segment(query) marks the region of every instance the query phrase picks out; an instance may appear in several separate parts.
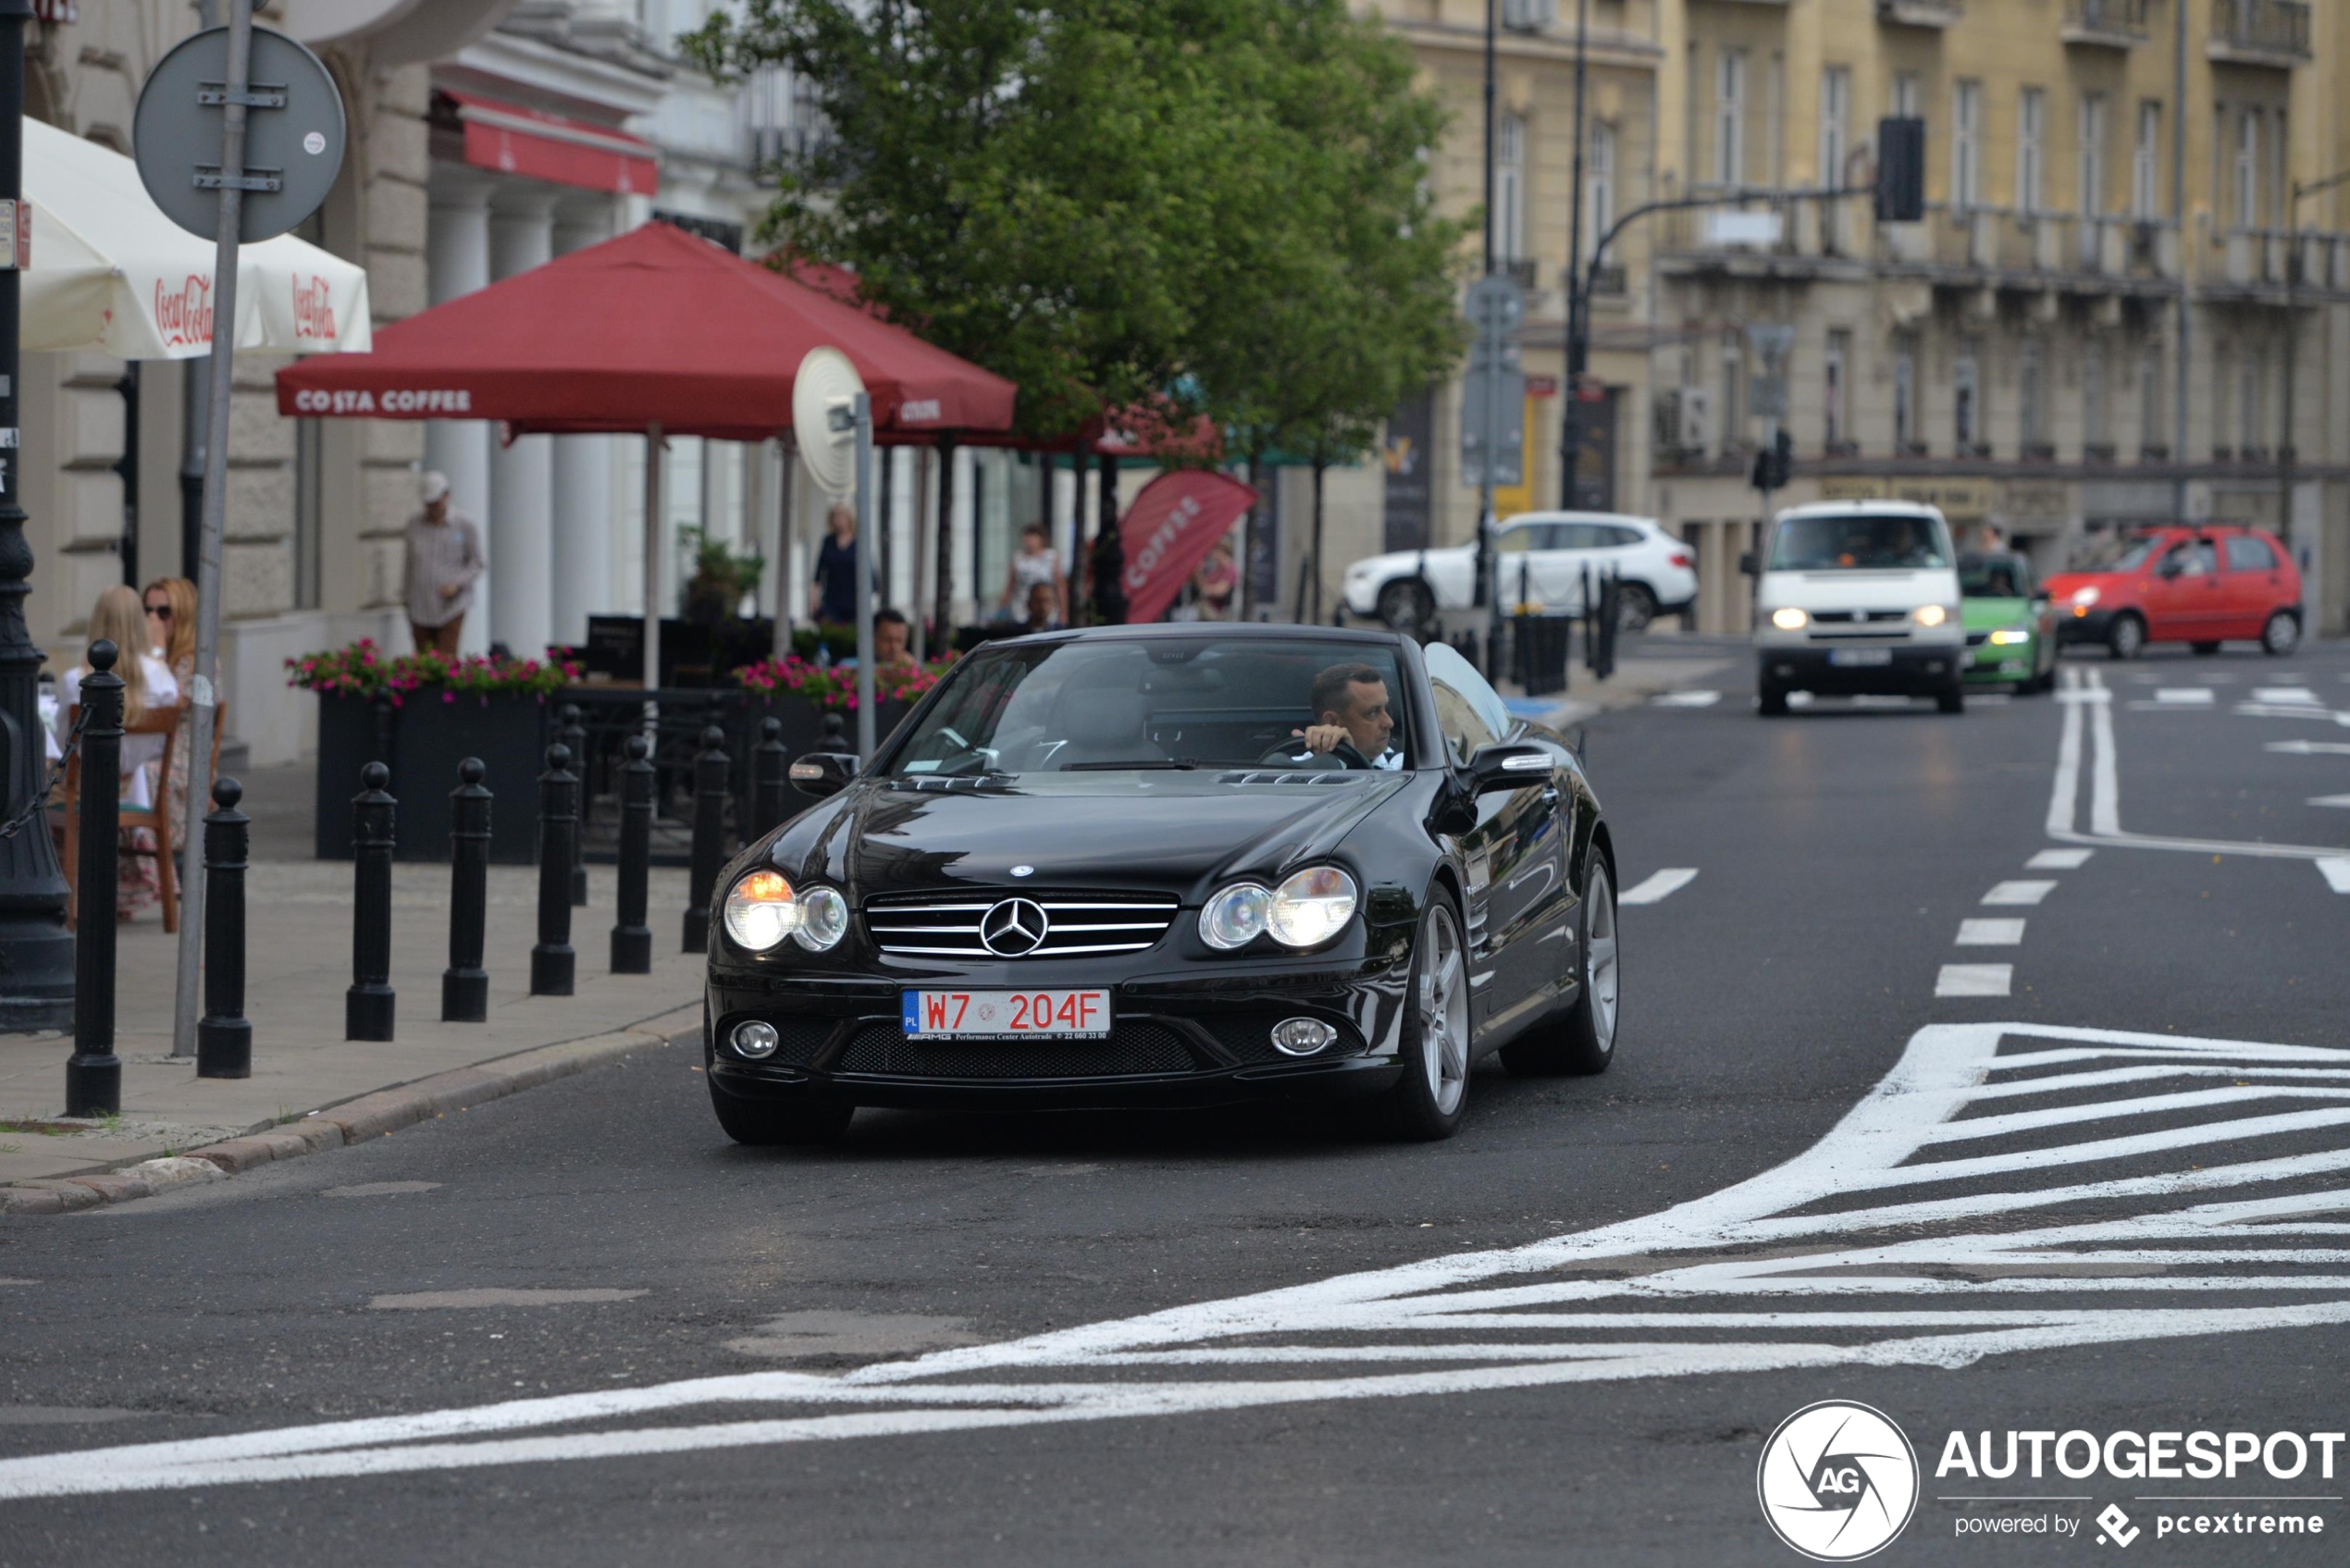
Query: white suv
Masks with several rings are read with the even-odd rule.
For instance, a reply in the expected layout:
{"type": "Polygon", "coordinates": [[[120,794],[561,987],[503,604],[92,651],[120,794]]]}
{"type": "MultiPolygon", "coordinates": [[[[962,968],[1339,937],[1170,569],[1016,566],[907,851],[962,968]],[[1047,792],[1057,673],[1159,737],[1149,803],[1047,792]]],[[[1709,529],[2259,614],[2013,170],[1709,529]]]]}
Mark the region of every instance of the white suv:
{"type": "MultiPolygon", "coordinates": [[[[1504,605],[1533,601],[1548,610],[1580,612],[1586,566],[1594,583],[1609,568],[1620,572],[1623,585],[1621,627],[1633,631],[1643,630],[1657,614],[1678,611],[1694,602],[1699,586],[1691,555],[1650,518],[1599,512],[1545,512],[1518,514],[1503,521],[1494,531],[1500,594],[1504,605]]],[[[1342,597],[1348,611],[1403,629],[1424,624],[1438,609],[1463,610],[1473,605],[1477,551],[1475,542],[1453,547],[1386,553],[1355,562],[1344,573],[1342,597]]]]}

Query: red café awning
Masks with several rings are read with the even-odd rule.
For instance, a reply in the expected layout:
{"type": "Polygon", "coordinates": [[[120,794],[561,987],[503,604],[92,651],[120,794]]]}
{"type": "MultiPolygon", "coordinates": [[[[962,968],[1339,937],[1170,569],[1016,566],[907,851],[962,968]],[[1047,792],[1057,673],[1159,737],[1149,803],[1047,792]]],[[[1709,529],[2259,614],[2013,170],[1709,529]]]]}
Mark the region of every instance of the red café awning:
{"type": "Polygon", "coordinates": [[[654,193],[658,183],[658,153],[651,143],[624,131],[464,92],[441,89],[436,93],[444,113],[452,116],[462,135],[463,160],[470,166],[566,185],[616,193],[654,193]]]}
{"type": "Polygon", "coordinates": [[[317,356],[278,372],[278,410],[289,416],[499,419],[517,433],[640,433],[657,423],[665,433],[736,440],[764,440],[790,428],[792,383],[803,355],[817,345],[840,349],[859,370],[872,398],[875,427],[901,440],[1009,430],[1017,389],[1011,383],[885,322],[666,224],[653,223],[377,329],[372,353],[317,356]]]}

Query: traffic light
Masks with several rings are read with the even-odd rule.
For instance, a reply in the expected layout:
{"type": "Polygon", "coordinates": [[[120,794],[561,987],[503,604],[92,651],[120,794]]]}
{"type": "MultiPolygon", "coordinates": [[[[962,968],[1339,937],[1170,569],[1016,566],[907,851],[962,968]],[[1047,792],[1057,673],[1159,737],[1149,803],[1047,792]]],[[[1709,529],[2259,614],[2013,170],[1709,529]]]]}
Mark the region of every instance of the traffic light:
{"type": "Polygon", "coordinates": [[[1921,117],[1886,117],[1879,121],[1874,200],[1875,219],[1880,223],[1922,221],[1924,215],[1925,185],[1925,123],[1921,117]]]}
{"type": "Polygon", "coordinates": [[[1756,453],[1750,479],[1752,487],[1766,493],[1786,488],[1791,476],[1793,444],[1791,435],[1783,427],[1776,434],[1772,446],[1756,453]]]}

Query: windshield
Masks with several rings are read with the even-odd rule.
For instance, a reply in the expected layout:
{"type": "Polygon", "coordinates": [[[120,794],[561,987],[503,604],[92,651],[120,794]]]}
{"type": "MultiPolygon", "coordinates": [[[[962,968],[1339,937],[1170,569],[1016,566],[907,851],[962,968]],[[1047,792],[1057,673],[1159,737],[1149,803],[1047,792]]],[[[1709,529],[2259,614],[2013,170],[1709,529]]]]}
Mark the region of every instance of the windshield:
{"type": "Polygon", "coordinates": [[[1768,569],[1774,571],[1828,571],[1845,569],[1929,569],[1948,567],[1952,560],[1946,530],[1936,518],[1907,513],[1861,514],[1794,517],[1780,523],[1775,537],[1768,569]]]}
{"type": "Polygon", "coordinates": [[[935,703],[894,756],[888,776],[1008,774],[1139,769],[1251,767],[1307,758],[1317,767],[1396,767],[1404,752],[1404,702],[1393,650],[1365,642],[1204,635],[1196,637],[1085,640],[986,646],[956,664],[935,703]],[[1319,756],[1310,753],[1305,731],[1321,728],[1319,756]]]}
{"type": "Polygon", "coordinates": [[[2092,573],[2134,572],[2142,568],[2161,540],[2161,536],[2116,536],[2103,537],[2072,570],[2092,573]]]}
{"type": "Polygon", "coordinates": [[[1962,556],[1958,568],[1962,596],[1969,599],[2014,599],[2029,598],[2029,572],[2024,562],[2013,555],[1962,556]]]}

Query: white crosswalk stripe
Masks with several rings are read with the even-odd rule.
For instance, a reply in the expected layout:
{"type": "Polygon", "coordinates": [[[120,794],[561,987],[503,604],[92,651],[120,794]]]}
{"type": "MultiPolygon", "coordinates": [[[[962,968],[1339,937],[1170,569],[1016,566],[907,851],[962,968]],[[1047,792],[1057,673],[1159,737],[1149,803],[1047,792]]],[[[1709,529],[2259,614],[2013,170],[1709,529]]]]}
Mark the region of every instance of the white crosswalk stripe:
{"type": "Polygon", "coordinates": [[[1476,1251],[822,1376],[769,1371],[340,1422],[0,1461],[0,1499],[102,1493],[337,1476],[351,1477],[1317,1403],[1745,1371],[1903,1366],[1956,1369],[2001,1354],[2350,1323],[2350,1050],[2044,1025],[1978,1024],[1922,1029],[1883,1081],[1811,1149],[1758,1176],[1651,1215],[1507,1249],[1476,1251]]]}

